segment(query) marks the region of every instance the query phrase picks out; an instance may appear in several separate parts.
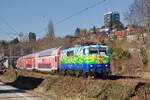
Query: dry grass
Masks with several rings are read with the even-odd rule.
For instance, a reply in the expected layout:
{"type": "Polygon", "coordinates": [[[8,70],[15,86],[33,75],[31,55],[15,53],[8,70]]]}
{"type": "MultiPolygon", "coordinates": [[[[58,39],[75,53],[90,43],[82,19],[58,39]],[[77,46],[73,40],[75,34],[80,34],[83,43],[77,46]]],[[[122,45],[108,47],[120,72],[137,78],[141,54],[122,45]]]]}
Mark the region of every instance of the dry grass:
{"type": "Polygon", "coordinates": [[[7,69],[5,73],[2,75],[1,80],[4,82],[12,82],[17,79],[17,73],[15,69],[11,68],[10,68],[8,69],[7,69]]]}

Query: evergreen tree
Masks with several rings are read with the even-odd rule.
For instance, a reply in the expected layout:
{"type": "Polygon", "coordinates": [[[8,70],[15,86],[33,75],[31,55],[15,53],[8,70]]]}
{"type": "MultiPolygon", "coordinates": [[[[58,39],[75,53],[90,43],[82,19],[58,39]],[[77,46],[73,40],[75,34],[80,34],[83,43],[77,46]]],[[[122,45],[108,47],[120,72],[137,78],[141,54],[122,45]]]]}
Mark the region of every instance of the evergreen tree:
{"type": "Polygon", "coordinates": [[[19,43],[19,42],[18,38],[16,38],[11,41],[10,42],[10,43],[14,43],[15,44],[19,43]]]}
{"type": "Polygon", "coordinates": [[[75,32],[75,36],[78,37],[80,37],[80,28],[76,28],[75,32]]]}
{"type": "Polygon", "coordinates": [[[116,25],[113,27],[117,29],[117,31],[119,31],[123,29],[123,24],[119,21],[117,21],[116,25]]]}
{"type": "Polygon", "coordinates": [[[93,34],[97,34],[97,31],[95,26],[93,26],[93,34]]]}

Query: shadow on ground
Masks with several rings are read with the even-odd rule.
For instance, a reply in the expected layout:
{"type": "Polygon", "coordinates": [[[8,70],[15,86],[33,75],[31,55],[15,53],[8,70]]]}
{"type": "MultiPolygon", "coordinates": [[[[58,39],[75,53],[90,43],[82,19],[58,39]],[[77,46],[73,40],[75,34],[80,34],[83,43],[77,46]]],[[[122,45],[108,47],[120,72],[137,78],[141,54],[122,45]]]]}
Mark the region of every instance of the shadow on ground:
{"type": "Polygon", "coordinates": [[[3,90],[0,90],[0,93],[25,93],[25,91],[16,89],[12,89],[6,90],[7,89],[3,90]]]}
{"type": "Polygon", "coordinates": [[[141,77],[130,76],[126,76],[114,75],[107,75],[109,76],[105,76],[101,77],[101,76],[95,78],[98,79],[111,80],[126,79],[137,79],[141,77]]]}
{"type": "Polygon", "coordinates": [[[9,83],[6,84],[11,85],[17,88],[24,90],[32,90],[36,88],[36,87],[40,85],[43,80],[42,78],[28,77],[22,76],[20,76],[17,78],[18,79],[13,82],[9,83]]]}
{"type": "MultiPolygon", "coordinates": [[[[24,90],[32,90],[36,88],[41,84],[44,79],[40,78],[30,77],[23,76],[19,76],[17,79],[16,81],[15,79],[15,81],[11,83],[7,83],[8,85],[12,85],[14,87],[24,90]]],[[[112,75],[110,75],[106,77],[98,77],[94,78],[97,80],[100,79],[107,80],[111,80],[126,79],[137,79],[141,77],[126,76],[112,75]]]]}

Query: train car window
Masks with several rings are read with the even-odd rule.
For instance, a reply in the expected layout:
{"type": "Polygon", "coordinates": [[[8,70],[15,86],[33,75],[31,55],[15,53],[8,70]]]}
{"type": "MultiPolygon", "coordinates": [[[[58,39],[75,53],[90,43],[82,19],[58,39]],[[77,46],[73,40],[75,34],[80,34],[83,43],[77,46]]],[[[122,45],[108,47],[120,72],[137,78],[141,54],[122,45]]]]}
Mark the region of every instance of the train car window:
{"type": "Polygon", "coordinates": [[[98,54],[99,53],[98,48],[91,47],[93,48],[89,48],[89,54],[98,54]]]}
{"type": "Polygon", "coordinates": [[[72,56],[74,55],[73,51],[68,51],[67,54],[68,58],[70,56],[72,56]]]}
{"type": "Polygon", "coordinates": [[[57,57],[55,55],[55,62],[57,62],[57,57]]]}

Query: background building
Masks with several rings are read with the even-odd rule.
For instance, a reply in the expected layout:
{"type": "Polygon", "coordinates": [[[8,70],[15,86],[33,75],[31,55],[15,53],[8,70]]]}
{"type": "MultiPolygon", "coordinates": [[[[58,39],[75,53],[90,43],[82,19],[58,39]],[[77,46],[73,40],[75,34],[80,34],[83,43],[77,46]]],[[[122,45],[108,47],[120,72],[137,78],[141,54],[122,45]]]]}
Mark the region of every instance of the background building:
{"type": "Polygon", "coordinates": [[[109,12],[105,14],[104,15],[104,21],[105,27],[108,27],[110,23],[110,21],[113,26],[117,24],[117,22],[120,22],[120,14],[117,12],[109,12]]]}
{"type": "Polygon", "coordinates": [[[25,42],[36,41],[36,34],[32,32],[27,32],[23,37],[22,41],[25,42]]]}

